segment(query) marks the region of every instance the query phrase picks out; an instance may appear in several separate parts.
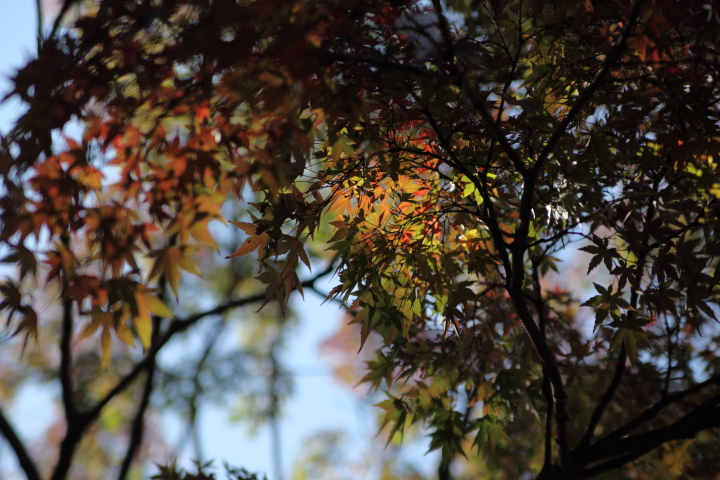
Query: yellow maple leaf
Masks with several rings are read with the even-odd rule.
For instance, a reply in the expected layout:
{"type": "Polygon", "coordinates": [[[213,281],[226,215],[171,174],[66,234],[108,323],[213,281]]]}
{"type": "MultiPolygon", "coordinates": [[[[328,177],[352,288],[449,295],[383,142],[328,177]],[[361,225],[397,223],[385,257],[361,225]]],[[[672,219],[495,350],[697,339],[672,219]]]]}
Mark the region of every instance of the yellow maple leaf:
{"type": "Polygon", "coordinates": [[[177,298],[178,294],[181,277],[180,269],[184,270],[192,274],[202,277],[197,265],[190,255],[193,250],[192,247],[184,246],[179,248],[169,247],[155,251],[149,255],[156,258],[156,260],[146,281],[151,282],[163,275],[177,298]]]}
{"type": "Polygon", "coordinates": [[[190,228],[189,227],[189,232],[192,238],[211,247],[216,250],[218,250],[217,244],[212,235],[208,230],[208,224],[211,219],[209,216],[204,219],[194,222],[190,228]]]}
{"type": "Polygon", "coordinates": [[[164,318],[170,318],[173,316],[172,312],[164,302],[155,296],[141,289],[135,292],[135,299],[137,310],[137,316],[133,319],[138,336],[144,348],[148,348],[151,344],[152,332],[152,323],[151,314],[164,318]]]}

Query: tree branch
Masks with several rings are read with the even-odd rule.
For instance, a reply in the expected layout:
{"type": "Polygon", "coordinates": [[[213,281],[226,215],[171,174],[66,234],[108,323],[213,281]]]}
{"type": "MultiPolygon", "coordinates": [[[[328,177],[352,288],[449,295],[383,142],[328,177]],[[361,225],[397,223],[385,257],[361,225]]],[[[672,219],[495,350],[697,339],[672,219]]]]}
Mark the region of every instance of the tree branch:
{"type": "MultiPolygon", "coordinates": [[[[147,409],[149,405],[154,385],[154,378],[156,370],[156,359],[154,356],[146,368],[147,372],[140,403],[132,423],[129,443],[118,476],[118,480],[124,480],[129,472],[132,462],[136,454],[142,443],[144,432],[144,422],[147,409]]],[[[161,301],[165,301],[167,282],[166,276],[162,275],[159,281],[159,291],[157,296],[161,301]]],[[[161,324],[161,317],[153,316],[152,321],[153,329],[152,338],[152,342],[157,341],[158,336],[161,324]]],[[[171,244],[175,243],[174,235],[171,240],[171,244]]]]}
{"type": "MultiPolygon", "coordinates": [[[[484,184],[478,176],[472,173],[454,153],[446,138],[442,134],[438,125],[431,113],[426,109],[422,109],[423,113],[427,118],[437,137],[440,144],[449,156],[451,160],[443,159],[449,164],[461,172],[472,182],[483,197],[483,202],[482,206],[485,210],[486,214],[482,215],[482,219],[488,227],[495,243],[498,256],[500,259],[506,272],[506,281],[509,282],[511,273],[511,265],[507,250],[507,245],[503,239],[503,233],[499,228],[492,201],[490,199],[484,184]]],[[[414,91],[409,93],[415,97],[414,91]]]]}
{"type": "MultiPolygon", "coordinates": [[[[493,207],[483,181],[477,175],[472,173],[467,167],[456,155],[453,151],[446,137],[442,133],[435,119],[429,110],[423,108],[422,111],[428,120],[440,144],[448,155],[450,159],[441,159],[464,174],[475,186],[481,194],[483,198],[483,206],[486,210],[487,214],[481,217],[490,230],[493,240],[496,245],[497,253],[506,271],[507,281],[509,282],[511,271],[511,266],[510,259],[507,252],[507,246],[503,239],[503,232],[500,231],[493,207]]],[[[419,102],[420,100],[410,88],[408,93],[419,102]]]]}
{"type": "Polygon", "coordinates": [[[282,467],[282,453],[281,446],[280,429],[278,417],[279,413],[279,405],[278,384],[280,380],[280,371],[279,364],[276,353],[276,349],[280,344],[280,338],[276,338],[270,351],[271,372],[269,389],[270,399],[269,417],[271,425],[271,431],[272,461],[275,472],[275,476],[277,480],[282,480],[283,476],[282,467]]]}
{"type": "MultiPolygon", "coordinates": [[[[626,368],[627,357],[627,353],[624,343],[621,346],[618,360],[613,378],[601,400],[593,414],[583,437],[577,448],[579,450],[586,448],[592,440],[595,430],[601,419],[604,412],[609,405],[620,384],[626,368]]],[[[646,236],[642,242],[644,249],[639,255],[638,261],[636,267],[638,283],[642,281],[648,250],[648,242],[649,236],[646,236]]],[[[638,305],[639,295],[637,289],[632,289],[630,303],[633,310],[628,313],[628,320],[632,319],[638,305]]],[[[647,218],[650,222],[654,217],[655,211],[654,196],[650,198],[650,204],[647,210],[647,218]]],[[[658,177],[654,177],[653,182],[653,193],[656,194],[659,187],[658,177]]]]}
{"type": "Polygon", "coordinates": [[[75,449],[81,438],[88,424],[84,417],[77,415],[72,423],[67,424],[67,430],[64,438],[61,444],[59,453],[58,462],[52,475],[51,480],[64,480],[70,469],[75,449]]]}
{"type": "Polygon", "coordinates": [[[680,326],[680,321],[676,319],[676,325],[671,329],[668,324],[667,319],[667,312],[665,315],[665,326],[668,337],[668,363],[666,371],[663,393],[662,397],[665,398],[668,394],[670,386],[670,381],[672,372],[673,352],[676,345],[676,341],[673,341],[673,337],[677,332],[680,326]]]}
{"type": "Polygon", "coordinates": [[[154,359],[158,352],[174,335],[187,329],[205,317],[220,314],[230,309],[257,302],[264,301],[265,297],[264,294],[257,294],[252,296],[226,303],[209,310],[192,315],[183,319],[173,319],[166,330],[154,345],[149,349],[144,358],[135,365],[131,371],[127,374],[91,409],[85,415],[91,420],[97,417],[102,409],[117,395],[130,385],[136,378],[154,359]]]}
{"type": "Polygon", "coordinates": [[[37,32],[37,37],[38,55],[42,47],[43,37],[43,23],[42,0],[36,0],[36,10],[37,32]]]}
{"type": "Polygon", "coordinates": [[[513,276],[514,285],[508,289],[514,307],[542,362],[552,387],[554,401],[557,430],[557,441],[560,457],[560,465],[567,465],[569,452],[567,441],[567,423],[569,418],[566,407],[567,397],[561,375],[554,355],[548,346],[532,316],[525,300],[522,288],[518,289],[515,277],[513,276]]]}
{"type": "MultiPolygon", "coordinates": [[[[221,314],[228,310],[249,304],[265,301],[264,292],[247,297],[227,302],[208,310],[191,315],[185,318],[176,318],[171,321],[166,330],[158,339],[156,343],[149,349],[145,357],[135,365],[131,371],[127,374],[91,409],[84,415],[91,421],[96,418],[109,401],[129,386],[148,364],[153,361],[158,352],[174,335],[187,329],[205,317],[221,314]]],[[[316,281],[334,271],[334,266],[331,262],[328,267],[311,278],[300,283],[303,287],[313,287],[316,281]]]]}
{"type": "Polygon", "coordinates": [[[495,217],[493,205],[484,189],[482,190],[488,225],[499,255],[506,269],[507,290],[518,315],[535,348],[539,355],[552,388],[557,428],[557,440],[561,464],[567,464],[569,452],[567,441],[567,428],[568,416],[566,407],[567,397],[557,363],[531,313],[524,297],[523,286],[525,275],[524,255],[527,248],[526,244],[532,213],[532,204],[537,176],[540,167],[530,173],[517,152],[512,146],[500,127],[499,122],[494,119],[477,92],[476,86],[468,86],[462,76],[456,83],[469,103],[479,114],[494,139],[500,146],[524,179],[524,184],[519,211],[520,221],[515,233],[514,243],[509,247],[513,255],[510,261],[505,243],[495,217]]]}
{"type": "Polygon", "coordinates": [[[598,444],[589,452],[585,459],[585,463],[595,462],[607,458],[614,459],[585,471],[579,478],[586,478],[620,466],[625,463],[646,453],[669,441],[694,438],[697,433],[707,429],[720,426],[720,409],[717,405],[720,398],[714,398],[715,405],[707,409],[703,414],[687,416],[666,427],[620,439],[602,445],[598,444]],[[618,463],[622,458],[626,458],[622,463],[618,463]]]}
{"type": "Polygon", "coordinates": [[[680,401],[693,394],[701,391],[707,387],[713,385],[720,385],[720,373],[701,383],[682,391],[677,392],[668,395],[643,412],[643,413],[625,425],[610,433],[598,442],[598,444],[612,441],[621,438],[647,423],[657,416],[661,411],[672,404],[680,401]]]}
{"type": "Polygon", "coordinates": [[[569,418],[566,407],[567,396],[555,356],[549,348],[543,334],[536,323],[528,307],[523,288],[525,277],[525,253],[527,249],[527,238],[531,221],[535,183],[538,172],[534,171],[524,176],[524,185],[519,210],[519,224],[516,229],[514,241],[509,247],[512,253],[512,272],[510,282],[507,289],[517,313],[537,352],[543,364],[545,373],[551,384],[555,404],[556,439],[558,447],[560,465],[567,465],[569,461],[569,451],[567,433],[567,425],[569,418]]]}
{"type": "Polygon", "coordinates": [[[197,363],[195,371],[192,380],[194,389],[192,394],[188,400],[188,421],[187,434],[192,437],[195,451],[196,461],[202,462],[203,458],[197,423],[198,403],[198,399],[202,391],[202,386],[200,382],[200,377],[216,343],[220,338],[222,332],[227,324],[224,318],[220,318],[215,325],[207,339],[205,347],[199,361],[197,363]]]}
{"type": "MultiPolygon", "coordinates": [[[[552,468],[553,463],[552,446],[552,431],[554,402],[552,392],[552,388],[548,377],[547,372],[543,371],[543,379],[542,392],[546,399],[547,403],[547,408],[545,428],[544,463],[541,471],[547,471],[552,468]]],[[[542,288],[540,282],[540,276],[538,272],[539,264],[542,257],[532,259],[532,274],[533,286],[535,293],[535,298],[533,298],[533,302],[537,311],[539,327],[544,338],[546,338],[546,329],[545,306],[542,296],[542,288]]]]}
{"type": "Polygon", "coordinates": [[[653,450],[657,446],[645,446],[645,447],[615,458],[602,464],[587,470],[585,470],[579,473],[576,478],[579,480],[585,478],[590,478],[605,472],[619,468],[626,464],[635,460],[653,450]]]}
{"type": "Polygon", "coordinates": [[[143,388],[141,400],[132,424],[129,444],[118,475],[118,480],[124,480],[129,472],[132,462],[142,442],[144,430],[144,420],[145,414],[149,405],[150,399],[152,393],[155,370],[155,358],[148,364],[145,383],[143,388]]]}
{"type": "Polygon", "coordinates": [[[438,22],[445,46],[445,56],[448,61],[452,62],[455,56],[454,49],[454,43],[447,18],[444,13],[444,9],[440,0],[432,0],[433,7],[438,18],[438,22]]]}
{"type": "Polygon", "coordinates": [[[473,109],[477,111],[484,122],[494,140],[498,143],[516,168],[522,175],[526,175],[527,169],[519,155],[509,142],[502,130],[490,113],[476,90],[476,86],[467,86],[463,78],[455,83],[460,88],[463,95],[469,102],[473,109]]]}
{"type": "Polygon", "coordinates": [[[544,462],[542,470],[545,470],[551,468],[553,464],[552,443],[552,433],[553,417],[554,403],[551,384],[546,374],[544,374],[543,381],[542,390],[547,402],[547,408],[545,426],[545,431],[544,462]]]}
{"type": "Polygon", "coordinates": [[[64,2],[59,13],[54,22],[49,38],[51,38],[55,36],[59,30],[61,24],[65,17],[70,11],[72,6],[79,2],[79,0],[64,0],[64,2]]]}
{"type": "MultiPolygon", "coordinates": [[[[73,329],[72,298],[67,297],[66,290],[68,283],[68,279],[63,274],[63,288],[62,292],[63,300],[63,311],[60,341],[60,350],[61,358],[59,372],[59,378],[61,383],[62,395],[62,401],[65,413],[65,417],[68,424],[68,428],[75,418],[77,412],[74,404],[72,379],[70,374],[70,370],[72,362],[72,356],[71,345],[73,329]]],[[[61,242],[64,249],[70,250],[70,239],[68,233],[61,234],[61,242]]]]}
{"type": "Polygon", "coordinates": [[[72,422],[76,415],[76,410],[73,397],[73,389],[70,371],[72,360],[71,343],[73,326],[72,309],[72,299],[65,299],[63,302],[63,311],[62,326],[60,342],[60,350],[61,356],[59,374],[62,392],[62,401],[65,412],[65,417],[68,424],[72,422]]]}
{"type": "Polygon", "coordinates": [[[41,478],[34,462],[29,455],[23,443],[18,436],[16,432],[5,416],[1,409],[0,411],[0,431],[14,451],[18,461],[28,480],[41,480],[41,478]]]}
{"type": "MultiPolygon", "coordinates": [[[[90,410],[80,413],[76,411],[72,396],[72,384],[70,375],[72,322],[72,299],[64,300],[63,328],[61,338],[61,360],[60,375],[67,426],[66,434],[60,446],[59,459],[52,476],[51,480],[64,480],[70,468],[75,449],[88,425],[98,417],[105,406],[116,396],[127,388],[138,376],[142,371],[153,366],[158,352],[175,334],[185,330],[207,316],[221,314],[230,309],[265,300],[265,295],[262,293],[227,302],[216,307],[181,319],[176,318],[172,320],[163,334],[158,333],[159,328],[154,329],[158,336],[144,358],[127,374],[90,410]]],[[[335,267],[331,261],[326,268],[313,277],[300,283],[302,287],[313,287],[318,279],[333,272],[335,267]]],[[[69,249],[69,238],[64,238],[63,242],[69,249]]],[[[142,421],[139,409],[136,421],[142,421]]],[[[142,426],[138,431],[141,439],[142,433],[142,426]]],[[[150,392],[145,389],[149,399],[150,392]]],[[[143,414],[146,406],[141,408],[143,414]]]]}
{"type": "MultiPolygon", "coordinates": [[[[483,204],[487,213],[485,221],[490,231],[499,256],[506,270],[506,287],[514,307],[542,362],[553,392],[557,430],[557,439],[561,465],[568,462],[567,428],[568,416],[566,407],[567,397],[555,357],[549,348],[542,333],[535,322],[524,297],[523,286],[525,275],[524,255],[527,248],[526,242],[532,215],[532,201],[534,194],[535,182],[538,171],[528,176],[528,172],[518,154],[511,146],[498,125],[492,118],[475,91],[471,89],[469,97],[498,142],[523,176],[525,181],[519,209],[520,222],[515,232],[515,238],[509,248],[512,253],[512,261],[508,255],[508,249],[496,219],[493,204],[484,188],[480,189],[484,199],[483,204]]],[[[478,187],[479,180],[472,176],[470,178],[478,187]]]]}
{"type": "Polygon", "coordinates": [[[584,435],[581,440],[577,448],[582,449],[590,445],[595,430],[600,421],[605,410],[608,406],[619,386],[626,367],[627,359],[627,353],[624,344],[621,347],[613,378],[605,393],[593,413],[590,421],[584,435]]]}
{"type": "MultiPolygon", "coordinates": [[[[569,452],[567,442],[567,423],[568,417],[565,405],[567,398],[555,358],[549,349],[528,308],[522,291],[525,273],[524,256],[527,247],[526,240],[530,225],[535,184],[537,177],[549,155],[554,149],[562,135],[584,105],[592,96],[599,86],[600,82],[620,57],[627,44],[627,36],[636,23],[643,0],[637,0],[626,26],[619,40],[613,48],[593,81],[579,96],[570,111],[557,128],[543,149],[534,165],[528,171],[517,152],[508,141],[501,128],[484,105],[475,88],[467,88],[464,81],[460,81],[460,87],[483,120],[494,138],[524,178],[524,184],[519,211],[519,224],[516,230],[514,241],[510,248],[513,255],[511,281],[508,291],[522,322],[542,360],[552,386],[555,402],[558,446],[560,451],[560,464],[567,464],[569,452]]],[[[604,408],[596,413],[599,418],[604,408]]]]}
{"type": "MultiPolygon", "coordinates": [[[[66,477],[71,465],[73,455],[76,447],[87,425],[85,419],[77,412],[73,397],[74,393],[70,371],[72,362],[71,342],[73,329],[72,298],[66,298],[67,278],[63,278],[63,312],[60,342],[60,351],[61,355],[59,373],[62,391],[61,395],[66,422],[66,432],[61,444],[57,463],[52,476],[52,480],[62,480],[66,477]]],[[[70,241],[68,233],[64,233],[61,237],[61,242],[65,249],[70,249],[70,241]]]]}

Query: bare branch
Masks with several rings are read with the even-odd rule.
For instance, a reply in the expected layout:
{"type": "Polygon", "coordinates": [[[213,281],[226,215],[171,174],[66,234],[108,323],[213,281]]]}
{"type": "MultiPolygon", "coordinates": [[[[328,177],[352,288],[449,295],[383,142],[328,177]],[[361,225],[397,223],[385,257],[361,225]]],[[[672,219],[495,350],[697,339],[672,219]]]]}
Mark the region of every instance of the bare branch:
{"type": "Polygon", "coordinates": [[[131,427],[130,440],[118,476],[118,480],[124,480],[129,472],[132,462],[142,442],[144,430],[143,426],[144,422],[145,414],[149,405],[150,399],[152,393],[155,370],[155,359],[148,364],[146,378],[142,393],[141,399],[131,427]]]}
{"type": "MultiPolygon", "coordinates": [[[[118,480],[124,480],[129,472],[132,462],[143,441],[145,415],[149,405],[154,385],[154,378],[156,371],[156,366],[155,357],[147,364],[145,383],[143,387],[141,399],[132,423],[129,443],[118,476],[118,480]]],[[[159,291],[157,297],[164,302],[166,294],[167,279],[164,274],[159,281],[159,291]]],[[[161,324],[161,318],[154,315],[152,319],[153,329],[152,342],[157,341],[158,334],[161,324]]],[[[174,245],[176,239],[173,237],[171,241],[174,245]]]]}
{"type": "MultiPolygon", "coordinates": [[[[544,463],[541,471],[547,471],[552,468],[553,463],[552,444],[552,433],[554,401],[552,393],[552,387],[546,372],[543,370],[543,379],[542,392],[546,399],[547,403],[547,407],[545,427],[544,463]]],[[[540,282],[540,276],[538,272],[540,261],[542,257],[532,258],[532,277],[535,296],[532,300],[535,306],[537,313],[539,326],[542,336],[546,339],[546,330],[545,303],[542,296],[542,288],[540,282]]]]}
{"type": "Polygon", "coordinates": [[[195,372],[192,379],[194,389],[192,394],[188,400],[188,419],[187,434],[192,437],[196,460],[202,463],[204,456],[202,453],[199,430],[197,423],[198,409],[198,400],[202,390],[202,386],[200,382],[200,377],[209,358],[227,323],[225,318],[220,318],[215,324],[211,332],[208,336],[205,347],[201,356],[196,365],[195,372]]]}
{"type": "Polygon", "coordinates": [[[608,458],[612,458],[612,460],[585,471],[579,478],[587,478],[617,467],[654,449],[667,442],[683,439],[692,439],[701,431],[720,426],[720,396],[716,396],[707,404],[708,408],[702,414],[696,415],[691,414],[666,427],[642,433],[610,442],[596,445],[583,460],[586,464],[608,458]],[[626,458],[622,463],[618,464],[621,458],[626,458]]]}
{"type": "MultiPolygon", "coordinates": [[[[62,392],[62,400],[66,422],[66,431],[65,436],[61,443],[58,461],[52,476],[52,480],[64,480],[70,467],[75,449],[87,425],[85,419],[78,415],[74,401],[74,395],[71,375],[70,371],[72,362],[71,340],[73,331],[72,298],[63,298],[63,312],[60,342],[60,362],[59,375],[62,392]]],[[[70,249],[70,236],[66,233],[61,236],[61,241],[65,249],[70,249]]],[[[64,279],[63,297],[67,296],[65,290],[68,281],[64,279]]]]}
{"type": "Polygon", "coordinates": [[[37,37],[38,55],[41,49],[43,40],[43,24],[44,22],[42,8],[42,0],[36,0],[36,10],[37,32],[37,37]]]}
{"type": "MultiPolygon", "coordinates": [[[[149,363],[153,361],[158,352],[174,335],[187,329],[205,317],[222,314],[228,310],[250,304],[265,301],[264,292],[251,296],[227,302],[208,310],[191,315],[185,318],[176,318],[171,321],[166,330],[151,347],[144,358],[128,373],[90,410],[83,415],[90,421],[94,420],[109,401],[130,385],[149,363]]],[[[313,287],[316,281],[334,271],[334,267],[331,262],[328,267],[311,278],[302,282],[303,288],[313,287]]]]}
{"type": "Polygon", "coordinates": [[[611,382],[593,413],[590,421],[584,435],[579,444],[578,450],[590,445],[595,430],[601,419],[604,412],[612,399],[620,384],[621,380],[626,368],[627,358],[627,353],[623,344],[620,351],[614,374],[611,382]]]}
{"type": "Polygon", "coordinates": [[[70,371],[72,360],[71,345],[73,325],[72,306],[72,299],[67,299],[63,301],[63,309],[62,328],[60,342],[60,351],[61,355],[60,364],[59,375],[62,391],[62,401],[65,412],[66,422],[71,423],[76,415],[76,411],[73,396],[73,389],[70,371]]]}
{"type": "Polygon", "coordinates": [[[70,11],[71,9],[79,0],[64,0],[64,2],[59,13],[54,22],[49,39],[55,36],[59,30],[62,23],[65,17],[70,11]]]}
{"type": "Polygon", "coordinates": [[[34,462],[29,455],[23,443],[18,436],[16,432],[5,416],[1,409],[0,411],[0,431],[14,451],[20,465],[28,480],[41,480],[41,478],[34,462]]]}
{"type": "Polygon", "coordinates": [[[448,21],[443,8],[442,4],[440,0],[432,0],[433,7],[438,18],[438,22],[445,46],[445,58],[452,62],[455,56],[454,51],[454,44],[448,21]]]}
{"type": "Polygon", "coordinates": [[[623,437],[652,420],[663,410],[669,406],[680,401],[693,394],[698,393],[710,386],[715,385],[720,385],[720,373],[710,378],[703,382],[682,391],[676,392],[668,395],[656,403],[630,422],[609,434],[598,442],[598,444],[613,441],[623,437]]]}

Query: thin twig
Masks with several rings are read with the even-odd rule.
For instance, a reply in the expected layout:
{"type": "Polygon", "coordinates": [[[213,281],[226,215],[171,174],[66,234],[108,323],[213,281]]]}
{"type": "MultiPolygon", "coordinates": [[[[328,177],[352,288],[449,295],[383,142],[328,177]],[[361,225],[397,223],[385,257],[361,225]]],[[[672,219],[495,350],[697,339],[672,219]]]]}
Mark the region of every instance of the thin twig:
{"type": "Polygon", "coordinates": [[[269,413],[271,428],[272,461],[275,472],[275,476],[276,480],[282,480],[282,455],[280,429],[278,416],[279,412],[279,405],[278,384],[280,376],[280,370],[276,350],[280,343],[279,338],[274,341],[270,354],[271,369],[270,382],[270,406],[269,413]]]}
{"type": "Polygon", "coordinates": [[[445,56],[448,61],[453,62],[455,55],[454,48],[454,44],[448,21],[443,8],[442,4],[440,0],[432,0],[433,7],[435,11],[445,46],[445,56]]]}
{"type": "MultiPolygon", "coordinates": [[[[577,449],[582,449],[586,447],[591,443],[595,430],[614,395],[619,387],[626,368],[627,354],[624,343],[621,346],[615,372],[612,380],[601,400],[594,411],[584,435],[577,449]]],[[[639,283],[643,280],[645,264],[647,259],[649,235],[643,239],[642,244],[645,248],[640,252],[636,267],[638,282],[639,283]]],[[[633,317],[638,305],[639,295],[637,289],[633,288],[631,293],[630,304],[633,310],[628,313],[629,321],[633,317]]],[[[650,204],[646,212],[648,221],[652,220],[655,213],[655,209],[653,197],[650,197],[650,204]]],[[[659,186],[659,179],[654,177],[653,188],[653,193],[657,193],[659,186]]]]}
{"type": "Polygon", "coordinates": [[[608,387],[593,413],[590,421],[584,435],[579,444],[578,448],[581,449],[589,445],[593,437],[595,430],[601,419],[604,412],[608,406],[619,386],[626,368],[627,358],[627,353],[624,344],[620,348],[619,357],[616,366],[614,375],[608,387]]]}
{"type": "Polygon", "coordinates": [[[216,323],[207,339],[205,347],[201,356],[196,366],[195,373],[192,380],[194,389],[192,394],[188,400],[188,433],[192,438],[195,451],[196,461],[203,463],[203,457],[199,435],[199,430],[197,425],[198,407],[198,399],[202,391],[202,387],[200,379],[205,366],[227,323],[225,318],[220,318],[216,323]]]}
{"type": "Polygon", "coordinates": [[[61,383],[62,395],[62,401],[64,409],[66,421],[70,423],[75,419],[76,411],[71,374],[70,372],[72,360],[71,346],[73,326],[72,303],[72,299],[65,299],[63,302],[63,307],[62,328],[60,340],[60,351],[61,355],[59,373],[59,378],[61,383]]]}
{"type": "MultiPolygon", "coordinates": [[[[141,400],[132,423],[129,443],[118,475],[118,480],[125,480],[137,452],[142,444],[144,433],[144,424],[146,411],[149,405],[154,385],[154,379],[156,371],[156,367],[155,356],[146,366],[146,377],[142,392],[141,400]]],[[[161,301],[165,301],[167,283],[166,276],[162,275],[159,281],[159,291],[157,296],[161,301]]],[[[157,341],[161,323],[161,317],[153,316],[152,321],[153,327],[152,342],[157,341]]],[[[174,237],[171,242],[174,244],[174,237]]]]}
{"type": "Polygon", "coordinates": [[[667,397],[669,390],[671,377],[673,368],[672,367],[673,355],[674,349],[676,345],[676,341],[673,341],[673,336],[675,336],[679,328],[680,322],[676,320],[676,325],[672,328],[669,327],[667,320],[667,312],[665,315],[665,324],[666,330],[668,337],[668,361],[662,397],[663,398],[667,397]]]}
{"type": "Polygon", "coordinates": [[[59,30],[61,24],[65,17],[70,11],[71,7],[76,4],[79,0],[65,0],[61,9],[59,13],[54,22],[53,27],[49,36],[49,38],[53,38],[59,30]]]}
{"type": "Polygon", "coordinates": [[[36,0],[36,9],[37,31],[37,39],[38,55],[42,47],[43,39],[43,23],[42,0],[36,0]]]}
{"type": "Polygon", "coordinates": [[[143,388],[141,400],[139,405],[131,427],[130,440],[118,476],[118,480],[124,480],[129,472],[132,462],[138,450],[142,443],[144,431],[144,420],[145,414],[149,405],[154,383],[154,377],[156,369],[154,359],[147,366],[146,378],[143,388]]]}

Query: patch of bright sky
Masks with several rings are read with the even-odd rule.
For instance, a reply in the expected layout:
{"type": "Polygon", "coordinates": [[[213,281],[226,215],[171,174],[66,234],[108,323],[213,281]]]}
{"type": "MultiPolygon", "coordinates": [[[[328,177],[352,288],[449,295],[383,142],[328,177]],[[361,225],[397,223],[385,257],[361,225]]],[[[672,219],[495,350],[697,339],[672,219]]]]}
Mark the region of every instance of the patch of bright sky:
{"type": "MultiPolygon", "coordinates": [[[[5,2],[0,8],[0,78],[0,98],[5,96],[11,89],[10,77],[32,57],[36,50],[36,21],[35,2],[28,0],[15,0],[10,2],[5,2]]],[[[58,389],[29,382],[19,390],[14,402],[9,405],[3,405],[10,420],[14,424],[22,438],[27,441],[39,437],[54,417],[54,408],[52,400],[58,389]]],[[[7,134],[12,127],[14,120],[24,111],[21,104],[16,98],[0,103],[0,134],[7,134]]],[[[0,440],[0,478],[23,478],[18,473],[17,463],[13,452],[5,442],[0,440]]]]}

